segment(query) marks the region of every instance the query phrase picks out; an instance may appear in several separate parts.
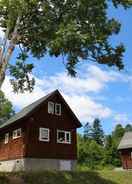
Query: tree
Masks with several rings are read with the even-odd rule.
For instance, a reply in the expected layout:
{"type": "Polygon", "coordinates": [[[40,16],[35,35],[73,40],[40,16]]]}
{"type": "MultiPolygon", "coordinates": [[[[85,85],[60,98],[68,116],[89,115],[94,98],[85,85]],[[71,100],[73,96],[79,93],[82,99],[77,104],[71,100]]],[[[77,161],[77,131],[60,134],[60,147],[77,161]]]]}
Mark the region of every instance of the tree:
{"type": "Polygon", "coordinates": [[[4,122],[5,121],[11,117],[13,114],[14,116],[14,110],[13,110],[11,102],[8,101],[5,97],[3,92],[1,90],[0,92],[0,123],[4,122]]]}
{"type": "Polygon", "coordinates": [[[113,158],[113,153],[112,155],[113,150],[112,149],[113,143],[112,136],[111,135],[107,135],[105,138],[105,150],[104,163],[110,165],[108,164],[112,164],[113,158]]]}
{"type": "Polygon", "coordinates": [[[97,168],[95,169],[106,167],[117,167],[121,166],[121,161],[119,153],[117,149],[117,148],[122,137],[125,131],[125,127],[124,129],[121,124],[116,125],[112,133],[104,136],[104,133],[101,126],[100,120],[96,118],[92,126],[89,126],[89,123],[86,123],[86,125],[84,127],[86,131],[83,132],[86,134],[82,135],[78,135],[78,163],[82,166],[90,168],[97,168]],[[89,131],[90,129],[90,133],[89,131]]]}
{"type": "Polygon", "coordinates": [[[117,124],[113,132],[112,131],[112,136],[116,143],[116,145],[118,145],[125,132],[125,131],[122,125],[121,124],[117,124]]]}
{"type": "Polygon", "coordinates": [[[94,141],[98,144],[103,145],[104,139],[104,133],[99,119],[96,118],[93,123],[92,130],[92,137],[94,141]]]}
{"type": "Polygon", "coordinates": [[[115,140],[112,136],[113,135],[108,135],[106,136],[105,145],[104,158],[103,160],[105,165],[112,165],[116,167],[121,166],[121,161],[119,157],[119,154],[117,148],[117,144],[115,140]]]}
{"type": "Polygon", "coordinates": [[[92,129],[89,122],[87,122],[84,126],[84,140],[91,139],[92,133],[92,129]]]}
{"type": "Polygon", "coordinates": [[[85,139],[84,141],[84,137],[80,135],[78,135],[78,163],[82,165],[84,165],[92,169],[95,168],[99,168],[97,167],[101,166],[103,158],[104,153],[104,149],[101,145],[97,144],[94,140],[85,139]]]}
{"type": "Polygon", "coordinates": [[[104,156],[104,148],[99,144],[93,140],[92,140],[89,145],[89,150],[88,154],[86,158],[86,162],[90,168],[95,169],[102,165],[102,161],[104,156]]]}
{"type": "Polygon", "coordinates": [[[119,152],[118,152],[117,148],[119,144],[121,139],[123,136],[125,132],[125,130],[121,124],[117,124],[115,127],[114,131],[112,133],[112,144],[110,148],[109,146],[109,150],[107,147],[106,153],[108,153],[112,160],[111,161],[112,165],[117,166],[121,166],[121,161],[119,156],[119,152]]]}
{"type": "Polygon", "coordinates": [[[121,5],[125,8],[129,8],[132,4],[131,0],[111,0],[110,2],[107,0],[60,0],[0,0],[0,25],[5,32],[5,37],[2,43],[0,51],[0,89],[5,78],[7,66],[12,77],[11,84],[13,85],[14,91],[19,92],[19,91],[23,92],[26,90],[32,91],[35,83],[30,74],[33,68],[33,64],[26,63],[26,59],[30,53],[35,57],[40,58],[44,56],[48,53],[51,56],[55,56],[57,57],[61,55],[65,59],[64,63],[67,70],[70,75],[75,76],[76,74],[76,65],[82,60],[87,60],[96,62],[100,64],[105,64],[109,66],[116,66],[119,70],[124,68],[123,59],[123,54],[125,50],[124,46],[121,44],[113,47],[109,40],[110,36],[114,34],[118,34],[121,26],[119,22],[113,18],[109,19],[107,14],[107,10],[111,1],[114,7],[116,8],[121,5]],[[17,44],[20,49],[15,65],[10,65],[10,59],[17,44]]]}
{"type": "Polygon", "coordinates": [[[113,142],[112,137],[111,135],[107,135],[105,138],[105,148],[108,149],[111,147],[112,147],[113,142]]]}
{"type": "Polygon", "coordinates": [[[78,162],[81,164],[85,163],[86,157],[87,159],[87,154],[89,146],[89,142],[87,138],[87,142],[86,139],[84,142],[84,136],[83,136],[80,134],[78,134],[77,137],[77,141],[78,145],[77,143],[78,149],[77,148],[78,152],[78,162]]]}
{"type": "Polygon", "coordinates": [[[132,125],[131,124],[127,124],[125,127],[125,132],[127,132],[132,131],[132,125]]]}

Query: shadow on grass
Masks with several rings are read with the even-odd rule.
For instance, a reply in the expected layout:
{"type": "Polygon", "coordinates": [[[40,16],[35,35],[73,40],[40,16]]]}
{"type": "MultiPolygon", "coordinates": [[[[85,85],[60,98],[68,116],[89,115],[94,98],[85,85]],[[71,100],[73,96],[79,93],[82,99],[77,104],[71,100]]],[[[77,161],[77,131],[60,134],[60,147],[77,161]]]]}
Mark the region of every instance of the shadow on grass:
{"type": "Polygon", "coordinates": [[[103,178],[98,174],[100,173],[94,172],[89,172],[91,171],[85,172],[56,172],[46,171],[46,172],[28,173],[24,173],[20,176],[23,178],[25,184],[118,184],[112,181],[108,180],[107,180],[103,178]]]}
{"type": "Polygon", "coordinates": [[[9,184],[9,182],[8,178],[5,174],[1,173],[3,174],[0,174],[0,184],[9,184]]]}

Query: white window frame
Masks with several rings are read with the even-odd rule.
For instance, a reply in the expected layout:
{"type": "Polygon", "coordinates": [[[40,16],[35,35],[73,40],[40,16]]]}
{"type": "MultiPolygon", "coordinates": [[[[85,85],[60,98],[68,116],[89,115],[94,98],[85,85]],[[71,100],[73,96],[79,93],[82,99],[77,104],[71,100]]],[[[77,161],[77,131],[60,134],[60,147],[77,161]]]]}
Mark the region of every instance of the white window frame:
{"type": "Polygon", "coordinates": [[[48,113],[50,114],[54,114],[54,103],[50,101],[48,103],[48,113]],[[52,109],[53,108],[51,112],[50,105],[52,105],[52,109]]]}
{"type": "Polygon", "coordinates": [[[20,127],[19,129],[13,130],[13,135],[12,133],[13,139],[15,139],[21,137],[22,132],[20,127]],[[18,135],[18,133],[20,130],[20,135],[18,135]]]}
{"type": "Polygon", "coordinates": [[[41,127],[39,129],[39,141],[48,142],[50,141],[50,132],[49,128],[45,128],[41,127]],[[48,134],[47,138],[43,138],[42,132],[44,131],[42,130],[47,131],[47,136],[48,134]]]}
{"type": "Polygon", "coordinates": [[[5,136],[4,142],[6,145],[9,141],[9,133],[6,133],[5,136]]]}
{"type": "Polygon", "coordinates": [[[131,155],[131,161],[132,159],[132,151],[131,153],[130,157],[131,155]]]}
{"type": "Polygon", "coordinates": [[[71,144],[71,132],[69,131],[59,130],[58,128],[57,133],[57,143],[67,144],[71,144]],[[65,140],[64,141],[60,141],[58,137],[59,132],[65,133],[64,134],[65,137],[64,138],[65,140]],[[68,133],[69,135],[69,141],[66,140],[66,137],[68,133]]]}
{"type": "Polygon", "coordinates": [[[61,104],[57,103],[55,105],[55,114],[60,116],[61,114],[61,104]],[[57,111],[57,106],[59,106],[59,114],[57,111]]]}

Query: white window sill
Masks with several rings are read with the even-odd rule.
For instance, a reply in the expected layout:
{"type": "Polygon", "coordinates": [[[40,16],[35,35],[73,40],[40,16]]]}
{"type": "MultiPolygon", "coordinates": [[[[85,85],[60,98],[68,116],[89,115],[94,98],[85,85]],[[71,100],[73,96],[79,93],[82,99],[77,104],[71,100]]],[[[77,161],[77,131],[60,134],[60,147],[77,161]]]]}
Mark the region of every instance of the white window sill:
{"type": "Polygon", "coordinates": [[[62,144],[71,144],[71,142],[63,142],[57,141],[57,143],[62,144]]]}
{"type": "Polygon", "coordinates": [[[49,142],[49,140],[39,139],[39,141],[44,142],[49,142]]]}
{"type": "Polygon", "coordinates": [[[11,139],[16,139],[22,137],[20,136],[16,136],[18,137],[14,137],[11,139]]]}

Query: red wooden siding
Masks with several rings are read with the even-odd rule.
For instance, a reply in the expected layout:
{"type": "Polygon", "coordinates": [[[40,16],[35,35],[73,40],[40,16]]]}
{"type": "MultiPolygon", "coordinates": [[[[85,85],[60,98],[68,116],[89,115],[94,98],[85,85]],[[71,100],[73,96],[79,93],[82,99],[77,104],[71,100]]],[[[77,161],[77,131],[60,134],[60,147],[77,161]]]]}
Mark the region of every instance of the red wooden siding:
{"type": "Polygon", "coordinates": [[[6,131],[1,132],[0,145],[0,160],[7,160],[20,158],[24,156],[25,151],[24,136],[24,130],[22,126],[22,136],[18,138],[14,139],[12,137],[13,130],[17,129],[20,126],[14,126],[10,128],[5,130],[6,131]],[[4,142],[5,138],[5,133],[9,133],[9,141],[6,145],[4,142]]]}
{"type": "Polygon", "coordinates": [[[77,127],[76,120],[68,110],[67,106],[64,105],[63,101],[60,97],[60,96],[56,94],[55,96],[49,98],[49,100],[40,105],[29,117],[25,119],[15,123],[16,124],[11,125],[7,128],[5,127],[4,129],[0,130],[1,137],[0,142],[0,160],[3,160],[16,159],[24,157],[41,158],[48,158],[69,159],[77,159],[76,130],[77,127]],[[57,143],[57,129],[63,130],[72,132],[71,133],[71,144],[67,144],[57,143]],[[53,114],[49,114],[48,111],[48,101],[51,101],[55,103],[59,103],[61,104],[62,112],[61,116],[58,116],[53,114]],[[39,129],[40,127],[49,128],[50,130],[50,141],[48,142],[43,142],[39,141],[39,129]],[[22,128],[22,137],[16,139],[12,139],[12,131],[18,128],[22,128]],[[4,139],[5,133],[9,133],[8,132],[10,133],[10,138],[8,144],[4,144],[4,139]]]}
{"type": "Polygon", "coordinates": [[[125,150],[121,150],[120,153],[121,157],[122,165],[124,169],[132,169],[132,159],[131,155],[132,149],[127,149],[125,150]]]}
{"type": "Polygon", "coordinates": [[[27,150],[26,155],[26,157],[45,158],[52,158],[71,159],[76,159],[77,155],[76,140],[76,132],[75,123],[72,118],[69,114],[66,108],[63,104],[59,98],[60,97],[55,96],[55,98],[48,100],[57,103],[61,103],[62,112],[61,116],[54,115],[52,114],[48,114],[48,102],[40,107],[34,114],[32,118],[33,118],[33,122],[29,123],[28,121],[27,126],[27,130],[29,130],[27,134],[27,142],[28,142],[26,150],[27,150]],[[71,136],[72,140],[71,144],[65,144],[57,143],[57,129],[69,131],[71,132],[71,136]],[[39,129],[40,127],[49,128],[50,130],[50,141],[48,142],[43,142],[39,141],[39,129]]]}

